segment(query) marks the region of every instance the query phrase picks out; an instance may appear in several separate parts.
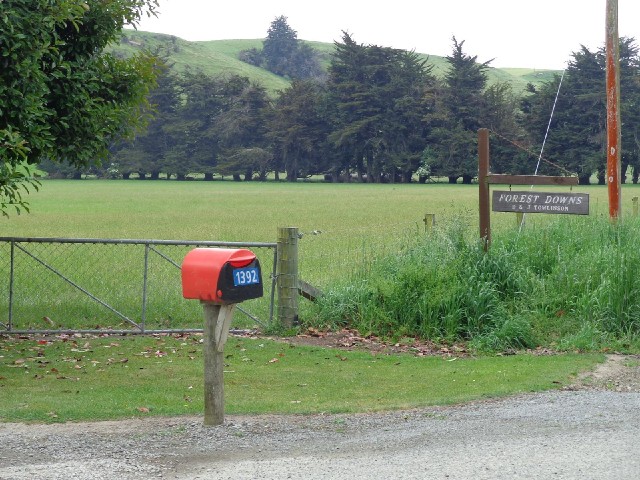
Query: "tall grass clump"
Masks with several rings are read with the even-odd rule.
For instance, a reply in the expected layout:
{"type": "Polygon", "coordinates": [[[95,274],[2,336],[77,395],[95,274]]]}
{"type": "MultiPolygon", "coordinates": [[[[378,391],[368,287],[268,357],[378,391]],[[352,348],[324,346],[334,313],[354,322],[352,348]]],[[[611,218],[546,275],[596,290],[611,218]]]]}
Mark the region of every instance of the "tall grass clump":
{"type": "Polygon", "coordinates": [[[453,226],[426,237],[416,237],[413,242],[395,253],[372,260],[351,278],[328,291],[313,313],[311,324],[331,327],[348,326],[366,334],[373,334],[389,338],[412,336],[447,342],[465,341],[477,349],[490,350],[529,348],[543,345],[561,349],[595,350],[604,348],[637,349],[640,329],[640,251],[637,246],[640,235],[640,224],[635,219],[614,226],[604,218],[553,218],[546,223],[526,227],[522,232],[496,231],[490,251],[485,254],[481,245],[465,227],[453,226]]]}

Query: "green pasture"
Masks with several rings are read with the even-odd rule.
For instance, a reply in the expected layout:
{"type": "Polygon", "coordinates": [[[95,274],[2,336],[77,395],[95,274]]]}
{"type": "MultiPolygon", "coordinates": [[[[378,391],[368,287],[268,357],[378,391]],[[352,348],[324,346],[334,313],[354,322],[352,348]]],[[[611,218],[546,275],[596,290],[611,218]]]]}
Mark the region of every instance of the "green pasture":
{"type": "MultiPolygon", "coordinates": [[[[349,184],[204,181],[168,181],[44,180],[40,191],[29,196],[31,213],[11,216],[3,220],[2,237],[47,237],[262,242],[275,242],[278,226],[296,226],[302,234],[299,246],[301,278],[322,289],[328,289],[353,275],[362,275],[363,269],[377,258],[392,255],[425,235],[424,213],[435,213],[437,230],[455,225],[473,239],[478,231],[477,186],[438,184],[349,184]]],[[[48,328],[42,318],[50,318],[58,328],[128,327],[127,323],[93,302],[29,258],[24,256],[14,282],[23,289],[16,292],[16,304],[14,328],[48,328]]],[[[141,301],[143,252],[117,246],[107,248],[85,245],[60,247],[43,253],[46,261],[88,284],[88,290],[107,295],[107,300],[128,315],[136,316],[141,301]]],[[[151,253],[150,262],[148,328],[195,328],[201,324],[201,310],[197,303],[181,299],[179,270],[151,253]]],[[[515,214],[499,213],[492,217],[494,235],[518,236],[515,214]]],[[[590,186],[579,189],[590,193],[592,216],[605,216],[607,211],[606,187],[590,186]]],[[[543,231],[553,215],[529,215],[526,228],[543,231]]],[[[268,317],[268,298],[248,303],[247,308],[264,321],[268,317]]],[[[273,252],[268,249],[256,249],[266,274],[271,272],[273,252]]],[[[8,247],[0,244],[3,261],[0,265],[2,281],[8,287],[8,247]]],[[[629,184],[623,192],[625,215],[631,213],[631,198],[639,188],[629,184]]],[[[163,249],[179,264],[189,248],[163,249]]],[[[254,323],[238,314],[236,320],[243,327],[254,323]]],[[[302,301],[303,315],[309,305],[302,301]]],[[[566,217],[569,224],[578,220],[566,217]]]]}

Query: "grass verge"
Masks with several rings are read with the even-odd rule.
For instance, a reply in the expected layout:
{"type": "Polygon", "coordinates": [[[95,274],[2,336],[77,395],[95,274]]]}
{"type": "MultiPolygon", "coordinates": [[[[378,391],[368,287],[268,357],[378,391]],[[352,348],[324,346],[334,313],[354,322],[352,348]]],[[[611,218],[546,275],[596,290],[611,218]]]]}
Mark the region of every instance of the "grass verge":
{"type": "MultiPolygon", "coordinates": [[[[231,337],[226,345],[225,388],[226,412],[233,414],[302,414],[375,411],[441,405],[557,388],[570,382],[579,372],[591,369],[604,358],[602,354],[584,355],[567,354],[548,356],[521,355],[468,358],[417,357],[409,355],[377,355],[367,352],[296,346],[270,340],[231,337]]],[[[38,422],[87,421],[163,415],[203,414],[203,373],[201,335],[182,336],[21,339],[0,338],[0,421],[38,422]]]]}

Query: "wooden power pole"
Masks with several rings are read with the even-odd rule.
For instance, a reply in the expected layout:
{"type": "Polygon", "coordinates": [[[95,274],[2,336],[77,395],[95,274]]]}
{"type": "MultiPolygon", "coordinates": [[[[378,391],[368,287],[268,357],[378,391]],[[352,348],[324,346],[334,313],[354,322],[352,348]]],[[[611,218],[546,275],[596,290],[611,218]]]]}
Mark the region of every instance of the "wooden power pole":
{"type": "Polygon", "coordinates": [[[618,9],[618,0],[607,0],[606,9],[606,78],[607,100],[607,177],[610,219],[614,220],[620,217],[621,211],[621,170],[620,95],[619,54],[618,9]]]}

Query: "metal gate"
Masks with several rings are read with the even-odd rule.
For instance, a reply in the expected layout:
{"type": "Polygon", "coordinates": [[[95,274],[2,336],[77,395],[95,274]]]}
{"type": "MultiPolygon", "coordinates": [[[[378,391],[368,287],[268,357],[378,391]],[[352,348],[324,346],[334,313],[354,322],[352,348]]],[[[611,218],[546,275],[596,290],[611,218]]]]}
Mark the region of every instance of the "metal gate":
{"type": "Polygon", "coordinates": [[[0,332],[19,334],[24,333],[169,333],[202,331],[202,309],[197,302],[183,300],[181,293],[180,265],[187,252],[196,247],[251,248],[263,266],[272,265],[270,274],[264,271],[265,294],[263,298],[245,302],[237,309],[245,315],[236,319],[235,326],[268,325],[273,321],[277,243],[223,242],[163,240],[112,239],[31,238],[0,237],[0,286],[7,294],[0,303],[0,332]]]}

